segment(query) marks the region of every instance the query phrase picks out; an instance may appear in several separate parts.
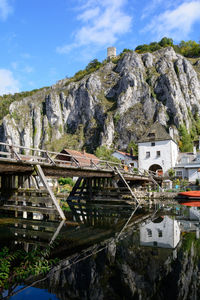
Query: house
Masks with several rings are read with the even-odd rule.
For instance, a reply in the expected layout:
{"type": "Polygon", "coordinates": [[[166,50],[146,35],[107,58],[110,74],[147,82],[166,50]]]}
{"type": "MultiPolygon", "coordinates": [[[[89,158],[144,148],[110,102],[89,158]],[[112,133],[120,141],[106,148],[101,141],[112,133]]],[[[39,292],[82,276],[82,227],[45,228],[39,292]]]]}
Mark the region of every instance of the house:
{"type": "Polygon", "coordinates": [[[138,166],[138,156],[134,156],[128,153],[127,153],[120,151],[116,150],[112,155],[113,156],[120,160],[124,162],[125,165],[130,165],[134,168],[137,168],[138,166]]]}
{"type": "Polygon", "coordinates": [[[174,129],[170,128],[170,134],[166,131],[165,127],[156,121],[147,131],[143,137],[138,141],[138,165],[140,169],[149,170],[155,172],[159,174],[166,174],[169,169],[175,167],[177,160],[179,151],[178,146],[173,136],[173,130],[174,129]]]}
{"type": "Polygon", "coordinates": [[[84,151],[81,152],[79,151],[68,149],[64,149],[56,156],[55,161],[58,160],[59,160],[71,165],[76,165],[81,167],[85,166],[90,166],[93,164],[98,164],[99,162],[99,157],[98,159],[95,155],[88,153],[87,153],[84,151]]]}
{"type": "Polygon", "coordinates": [[[200,180],[200,152],[196,152],[196,150],[195,146],[193,152],[181,153],[179,153],[178,159],[176,164],[174,168],[176,177],[185,178],[190,182],[195,182],[197,178],[198,179],[200,180]]]}
{"type": "Polygon", "coordinates": [[[144,246],[155,246],[165,248],[169,248],[174,249],[178,244],[180,240],[180,236],[181,230],[178,221],[166,216],[158,218],[154,222],[150,222],[146,224],[142,224],[140,227],[140,244],[144,246]]]}

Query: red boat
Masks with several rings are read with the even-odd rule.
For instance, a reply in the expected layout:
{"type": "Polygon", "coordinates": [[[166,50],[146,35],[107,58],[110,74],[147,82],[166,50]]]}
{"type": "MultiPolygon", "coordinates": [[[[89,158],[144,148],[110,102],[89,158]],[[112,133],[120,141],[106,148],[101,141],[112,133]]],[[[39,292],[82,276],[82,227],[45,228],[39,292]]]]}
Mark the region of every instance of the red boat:
{"type": "Polygon", "coordinates": [[[200,191],[188,191],[184,192],[180,192],[175,198],[179,203],[184,205],[191,206],[200,207],[200,191]]]}

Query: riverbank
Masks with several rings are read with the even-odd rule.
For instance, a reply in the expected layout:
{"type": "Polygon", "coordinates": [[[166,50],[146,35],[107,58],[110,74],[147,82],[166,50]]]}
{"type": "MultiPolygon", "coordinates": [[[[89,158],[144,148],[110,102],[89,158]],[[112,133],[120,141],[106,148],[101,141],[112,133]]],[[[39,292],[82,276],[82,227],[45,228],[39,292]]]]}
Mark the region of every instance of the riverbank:
{"type": "Polygon", "coordinates": [[[134,191],[135,196],[140,200],[142,199],[147,200],[172,200],[177,196],[178,192],[152,192],[138,191],[134,191]]]}

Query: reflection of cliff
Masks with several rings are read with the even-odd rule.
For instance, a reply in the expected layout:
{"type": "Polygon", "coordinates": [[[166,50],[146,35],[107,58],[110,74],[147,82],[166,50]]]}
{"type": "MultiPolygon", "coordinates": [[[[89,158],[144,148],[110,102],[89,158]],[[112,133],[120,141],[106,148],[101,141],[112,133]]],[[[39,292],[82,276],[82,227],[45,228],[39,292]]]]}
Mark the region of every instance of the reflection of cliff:
{"type": "Polygon", "coordinates": [[[109,241],[108,247],[101,251],[90,256],[93,250],[89,250],[84,254],[86,258],[77,263],[74,263],[80,256],[65,260],[51,272],[50,277],[38,287],[48,288],[51,292],[56,294],[59,299],[135,299],[150,299],[154,300],[177,299],[200,299],[200,283],[198,262],[200,263],[198,255],[199,251],[199,242],[195,240],[195,236],[185,235],[183,240],[178,246],[176,259],[173,258],[173,249],[144,247],[140,247],[140,237],[131,227],[129,233],[124,234],[122,239],[117,242],[113,239],[109,241]]]}

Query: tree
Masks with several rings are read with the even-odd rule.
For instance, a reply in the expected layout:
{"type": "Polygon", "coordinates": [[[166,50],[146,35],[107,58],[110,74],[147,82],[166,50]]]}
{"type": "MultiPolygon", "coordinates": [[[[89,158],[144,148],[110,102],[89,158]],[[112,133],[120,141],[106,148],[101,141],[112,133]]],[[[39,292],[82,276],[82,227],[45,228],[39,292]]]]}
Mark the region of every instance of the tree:
{"type": "Polygon", "coordinates": [[[172,168],[171,167],[168,171],[168,174],[171,180],[172,179],[175,177],[175,170],[172,168]]]}
{"type": "Polygon", "coordinates": [[[161,49],[161,47],[157,42],[154,42],[150,43],[149,47],[152,52],[157,50],[161,49]]]}
{"type": "Polygon", "coordinates": [[[158,44],[162,47],[173,46],[173,39],[165,37],[163,37],[158,44]]]}
{"type": "Polygon", "coordinates": [[[188,57],[195,57],[200,55],[200,44],[199,44],[192,40],[188,40],[190,41],[181,41],[179,44],[180,53],[185,56],[188,57]]]}
{"type": "Polygon", "coordinates": [[[138,155],[138,145],[136,144],[132,141],[128,144],[127,151],[129,154],[132,148],[133,151],[133,155],[138,155]]]}
{"type": "Polygon", "coordinates": [[[118,163],[120,163],[120,160],[113,156],[112,157],[113,150],[108,148],[105,146],[101,146],[97,148],[95,152],[95,155],[102,160],[110,161],[118,163]]]}
{"type": "Polygon", "coordinates": [[[142,52],[146,52],[150,51],[149,45],[145,44],[141,45],[140,45],[135,48],[135,52],[136,51],[140,53],[142,52]]]}
{"type": "Polygon", "coordinates": [[[93,60],[87,65],[85,69],[87,70],[85,71],[90,71],[92,69],[96,69],[100,67],[101,65],[101,63],[97,60],[99,59],[95,59],[93,60]]]}
{"type": "Polygon", "coordinates": [[[183,124],[179,127],[179,131],[181,139],[180,148],[181,152],[191,152],[193,149],[193,144],[191,139],[191,135],[188,132],[185,125],[183,124]]]}

